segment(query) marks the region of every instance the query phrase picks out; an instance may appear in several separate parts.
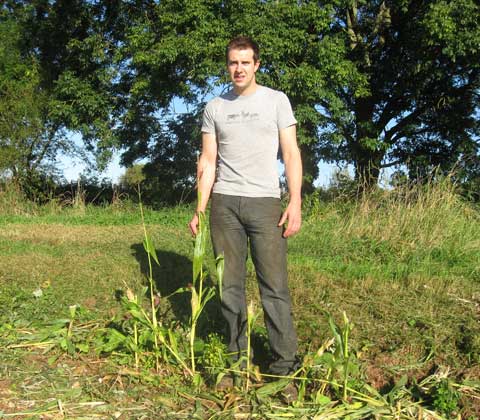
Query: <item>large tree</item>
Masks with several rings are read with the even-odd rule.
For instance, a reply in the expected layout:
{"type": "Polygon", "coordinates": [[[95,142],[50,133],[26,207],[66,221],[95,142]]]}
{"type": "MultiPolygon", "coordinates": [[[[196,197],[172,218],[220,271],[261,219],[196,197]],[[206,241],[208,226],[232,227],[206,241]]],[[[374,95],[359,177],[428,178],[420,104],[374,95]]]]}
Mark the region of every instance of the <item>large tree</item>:
{"type": "Polygon", "coordinates": [[[479,3],[470,0],[448,1],[356,1],[343,2],[337,7],[335,31],[344,36],[347,47],[347,59],[353,63],[366,80],[366,92],[359,94],[347,86],[337,86],[337,96],[346,112],[337,112],[328,101],[320,103],[326,111],[325,115],[334,125],[335,131],[341,134],[340,142],[332,142],[327,132],[320,137],[322,148],[330,159],[341,160],[355,164],[356,178],[363,178],[369,185],[377,181],[380,168],[396,165],[406,165],[414,176],[433,166],[453,167],[456,161],[466,154],[478,154],[478,127],[475,122],[478,103],[480,60],[480,26],[477,18],[480,13],[479,3]],[[341,115],[351,115],[349,123],[336,123],[341,115]]]}
{"type": "Polygon", "coordinates": [[[31,182],[37,175],[50,171],[52,162],[59,151],[67,152],[71,149],[71,145],[48,120],[49,106],[49,99],[40,86],[40,68],[36,59],[31,54],[23,55],[19,46],[21,35],[18,24],[12,19],[0,21],[0,173],[10,176],[22,183],[31,182]]]}
{"type": "MultiPolygon", "coordinates": [[[[407,165],[413,175],[437,164],[450,169],[462,156],[478,154],[478,126],[474,123],[478,102],[480,25],[476,22],[480,7],[472,0],[448,1],[380,1],[334,0],[321,2],[288,0],[278,1],[240,0],[234,3],[200,0],[175,2],[166,0],[150,6],[144,14],[138,13],[128,29],[124,49],[128,69],[124,78],[128,91],[125,107],[125,124],[120,127],[126,149],[125,162],[132,163],[136,158],[150,156],[156,133],[161,132],[161,121],[175,97],[180,97],[194,108],[201,108],[206,93],[216,91],[226,83],[224,71],[224,46],[229,38],[238,34],[252,35],[262,47],[262,66],[258,77],[260,82],[285,91],[292,101],[299,123],[299,136],[306,170],[305,183],[307,189],[318,174],[317,165],[320,159],[354,165],[357,179],[374,185],[382,168],[397,165],[407,165]]],[[[162,165],[162,152],[155,155],[156,165],[162,165]]],[[[192,137],[192,147],[198,141],[192,137]]]]}
{"type": "MultiPolygon", "coordinates": [[[[332,20],[329,12],[312,3],[301,6],[296,2],[264,2],[252,0],[241,0],[236,3],[199,0],[191,1],[166,1],[154,5],[144,14],[138,14],[128,28],[123,51],[128,70],[124,75],[123,84],[126,88],[125,123],[118,129],[126,150],[123,159],[126,164],[132,164],[136,159],[147,158],[150,162],[145,165],[145,172],[162,174],[161,168],[173,167],[169,178],[179,176],[184,184],[193,183],[195,158],[199,145],[199,117],[206,99],[226,88],[228,82],[225,72],[225,46],[233,35],[248,34],[258,39],[263,49],[262,68],[258,76],[261,83],[284,90],[290,95],[300,123],[299,136],[303,145],[304,159],[307,169],[306,184],[310,186],[317,173],[318,156],[314,154],[317,137],[318,117],[310,112],[316,103],[302,95],[297,95],[297,82],[310,83],[303,63],[318,40],[318,31],[325,31],[332,20]],[[181,99],[190,109],[189,114],[181,118],[170,111],[176,99],[181,99]],[[157,138],[164,145],[170,142],[169,147],[157,147],[157,138]],[[178,171],[169,163],[173,159],[177,164],[178,171]],[[173,135],[164,137],[165,129],[173,135]],[[178,132],[179,121],[184,127],[178,132]],[[177,133],[171,132],[176,127],[177,133]]],[[[323,52],[334,61],[337,55],[333,48],[323,52]]],[[[328,69],[321,69],[322,78],[327,73],[328,69]]],[[[357,76],[348,74],[346,78],[350,80],[357,76]]],[[[303,86],[302,93],[309,87],[303,86]]]]}
{"type": "Polygon", "coordinates": [[[117,128],[116,132],[124,151],[121,162],[129,166],[140,160],[145,163],[143,169],[147,176],[144,182],[145,197],[155,202],[174,202],[185,197],[196,198],[192,191],[195,185],[195,167],[200,144],[200,112],[206,95],[217,85],[223,69],[223,50],[228,38],[226,29],[227,15],[221,2],[193,0],[189,1],[167,1],[162,2],[146,1],[136,5],[123,6],[117,10],[117,28],[125,28],[117,60],[123,71],[117,87],[121,100],[119,110],[121,123],[117,128]]]}
{"type": "Polygon", "coordinates": [[[319,159],[355,165],[357,179],[371,185],[376,182],[381,168],[405,164],[412,174],[418,174],[436,164],[448,169],[456,164],[467,165],[467,156],[478,156],[478,125],[475,120],[478,109],[479,58],[480,30],[476,18],[480,8],[474,0],[414,0],[383,1],[339,0],[308,1],[239,0],[235,2],[221,2],[214,0],[143,0],[55,1],[41,0],[9,1],[2,9],[3,15],[13,16],[21,27],[20,47],[22,59],[30,55],[38,65],[38,86],[47,105],[43,126],[56,136],[68,129],[80,133],[91,150],[104,157],[115,143],[124,147],[123,162],[129,166],[140,160],[146,161],[145,171],[161,189],[186,190],[194,184],[195,155],[198,149],[198,128],[202,107],[209,96],[223,90],[228,82],[224,70],[224,47],[232,36],[240,34],[252,35],[260,43],[262,51],[259,82],[285,91],[290,98],[299,122],[298,130],[305,167],[305,186],[307,191],[318,174],[319,159]],[[183,103],[181,116],[172,108],[183,103]]]}
{"type": "Polygon", "coordinates": [[[0,108],[3,116],[0,137],[2,147],[9,150],[9,159],[4,159],[3,167],[8,169],[15,175],[23,173],[22,182],[28,184],[35,173],[53,168],[59,153],[81,153],[86,159],[90,156],[99,168],[104,166],[115,143],[114,132],[116,98],[111,89],[117,73],[112,61],[116,48],[106,27],[106,18],[100,5],[93,2],[77,1],[52,1],[42,0],[20,1],[8,0],[0,10],[0,35],[2,39],[0,74],[2,93],[0,108]],[[85,143],[85,148],[79,150],[71,141],[72,133],[80,133],[85,143]]]}

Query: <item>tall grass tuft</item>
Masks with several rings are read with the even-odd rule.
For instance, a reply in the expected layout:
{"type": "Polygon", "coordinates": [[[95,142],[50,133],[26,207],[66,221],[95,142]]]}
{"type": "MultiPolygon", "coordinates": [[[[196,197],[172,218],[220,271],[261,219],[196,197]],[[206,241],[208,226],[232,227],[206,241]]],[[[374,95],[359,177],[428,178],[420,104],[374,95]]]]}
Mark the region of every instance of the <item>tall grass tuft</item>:
{"type": "Polygon", "coordinates": [[[0,182],[0,215],[36,215],[38,211],[38,206],[28,199],[21,189],[19,185],[11,181],[0,182]]]}
{"type": "MultiPolygon", "coordinates": [[[[192,279],[192,283],[189,289],[191,293],[191,302],[190,339],[190,349],[191,371],[195,374],[196,370],[195,357],[195,344],[197,325],[200,316],[205,306],[215,295],[215,287],[205,287],[204,283],[206,279],[207,274],[203,266],[206,248],[207,228],[206,218],[204,212],[198,212],[199,219],[198,230],[195,240],[192,279]]],[[[223,272],[223,258],[217,266],[217,271],[223,272]]]]}
{"type": "Polygon", "coordinates": [[[447,178],[441,181],[401,187],[391,190],[379,190],[367,193],[355,201],[339,199],[329,203],[324,203],[317,199],[310,199],[310,207],[303,232],[302,251],[304,258],[315,257],[317,268],[319,263],[329,273],[341,274],[343,278],[380,277],[384,279],[406,279],[412,277],[430,277],[447,279],[458,278],[477,278],[480,274],[480,212],[471,203],[464,201],[456,191],[455,184],[447,178]]]}
{"type": "Polygon", "coordinates": [[[406,187],[393,191],[382,191],[381,193],[366,195],[355,205],[354,211],[345,227],[345,231],[356,236],[368,236],[382,241],[387,240],[409,249],[413,247],[429,247],[442,246],[446,240],[462,241],[465,233],[469,238],[472,231],[469,221],[480,221],[480,215],[456,193],[455,184],[447,178],[440,182],[406,187]]]}

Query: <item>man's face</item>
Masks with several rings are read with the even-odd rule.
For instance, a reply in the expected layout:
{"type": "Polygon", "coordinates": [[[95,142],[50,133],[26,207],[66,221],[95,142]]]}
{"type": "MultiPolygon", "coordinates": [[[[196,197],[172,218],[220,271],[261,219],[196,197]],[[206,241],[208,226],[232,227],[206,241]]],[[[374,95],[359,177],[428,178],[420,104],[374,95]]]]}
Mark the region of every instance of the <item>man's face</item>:
{"type": "Polygon", "coordinates": [[[227,68],[236,93],[240,93],[247,92],[249,88],[255,86],[255,74],[259,66],[259,61],[255,62],[253,56],[254,54],[252,49],[233,49],[229,51],[228,56],[227,68]]]}

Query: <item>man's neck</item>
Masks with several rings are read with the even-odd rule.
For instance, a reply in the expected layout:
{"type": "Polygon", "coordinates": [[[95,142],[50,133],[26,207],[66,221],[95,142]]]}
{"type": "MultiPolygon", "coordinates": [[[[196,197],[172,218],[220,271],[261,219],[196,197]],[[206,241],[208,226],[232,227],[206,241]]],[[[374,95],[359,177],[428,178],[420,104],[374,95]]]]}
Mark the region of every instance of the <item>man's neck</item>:
{"type": "Polygon", "coordinates": [[[254,80],[250,85],[243,88],[235,87],[234,88],[234,93],[238,96],[247,96],[252,94],[255,93],[259,86],[254,80]]]}

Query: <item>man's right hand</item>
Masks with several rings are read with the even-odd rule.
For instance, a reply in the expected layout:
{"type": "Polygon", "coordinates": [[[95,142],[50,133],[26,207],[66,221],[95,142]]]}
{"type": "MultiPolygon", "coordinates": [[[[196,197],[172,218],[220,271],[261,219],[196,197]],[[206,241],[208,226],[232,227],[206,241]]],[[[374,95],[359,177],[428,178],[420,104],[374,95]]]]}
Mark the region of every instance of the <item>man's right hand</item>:
{"type": "Polygon", "coordinates": [[[196,236],[198,229],[199,220],[197,212],[195,212],[195,213],[188,225],[193,236],[196,236]]]}

